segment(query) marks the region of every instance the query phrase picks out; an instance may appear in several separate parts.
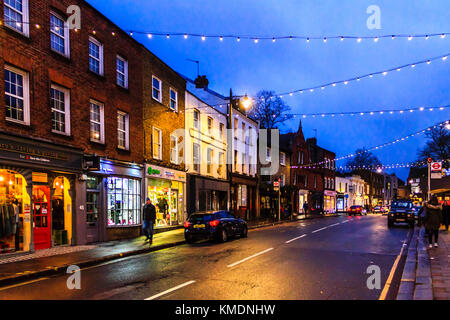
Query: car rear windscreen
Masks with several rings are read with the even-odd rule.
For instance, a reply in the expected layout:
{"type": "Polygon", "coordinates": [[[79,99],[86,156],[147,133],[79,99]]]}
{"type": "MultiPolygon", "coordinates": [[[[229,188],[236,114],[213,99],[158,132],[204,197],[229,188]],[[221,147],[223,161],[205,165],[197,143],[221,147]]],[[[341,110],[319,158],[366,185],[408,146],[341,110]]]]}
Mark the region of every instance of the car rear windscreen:
{"type": "Polygon", "coordinates": [[[189,220],[192,223],[202,223],[211,221],[214,219],[214,215],[208,214],[200,215],[196,214],[198,215],[192,215],[189,220]]]}
{"type": "Polygon", "coordinates": [[[393,203],[392,201],[391,207],[406,208],[412,208],[412,204],[411,202],[395,201],[393,203]]]}

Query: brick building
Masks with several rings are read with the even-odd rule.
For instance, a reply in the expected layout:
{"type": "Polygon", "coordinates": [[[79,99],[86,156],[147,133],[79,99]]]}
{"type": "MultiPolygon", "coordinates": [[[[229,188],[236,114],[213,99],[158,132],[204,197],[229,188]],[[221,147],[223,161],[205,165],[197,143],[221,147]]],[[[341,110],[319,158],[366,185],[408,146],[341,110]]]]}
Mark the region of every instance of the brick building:
{"type": "Polygon", "coordinates": [[[323,194],[323,183],[321,171],[316,166],[312,165],[310,149],[304,137],[301,120],[300,122],[298,131],[295,133],[289,133],[280,136],[280,144],[288,146],[291,151],[291,184],[294,188],[293,205],[293,212],[304,214],[304,204],[307,203],[310,212],[320,211],[323,205],[323,199],[321,195],[323,194]]]}
{"type": "Polygon", "coordinates": [[[144,114],[143,118],[144,134],[144,152],[146,167],[145,196],[151,199],[157,210],[156,228],[170,228],[184,223],[186,215],[186,176],[184,156],[185,100],[186,80],[148,50],[143,53],[143,67],[145,71],[143,77],[143,104],[144,114]]]}
{"type": "Polygon", "coordinates": [[[0,99],[5,102],[0,115],[0,205],[9,209],[13,204],[19,207],[20,227],[15,235],[0,236],[2,252],[27,251],[65,244],[81,244],[135,236],[140,234],[140,216],[143,167],[142,87],[143,69],[141,56],[147,50],[83,0],[67,1],[45,0],[37,1],[0,1],[0,14],[3,21],[0,31],[0,99]],[[67,23],[67,7],[75,4],[81,8],[81,29],[70,29],[67,23]]]}

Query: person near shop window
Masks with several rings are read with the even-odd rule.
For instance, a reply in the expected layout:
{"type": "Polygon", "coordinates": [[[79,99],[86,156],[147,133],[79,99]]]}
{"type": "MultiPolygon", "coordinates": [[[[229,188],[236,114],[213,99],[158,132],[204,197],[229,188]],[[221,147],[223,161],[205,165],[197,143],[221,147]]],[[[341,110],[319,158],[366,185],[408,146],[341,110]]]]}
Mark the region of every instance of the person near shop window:
{"type": "Polygon", "coordinates": [[[154,224],[156,220],[156,209],[149,198],[147,198],[146,203],[143,208],[143,230],[145,237],[146,235],[146,240],[144,241],[150,241],[151,244],[153,240],[153,230],[154,224]]]}

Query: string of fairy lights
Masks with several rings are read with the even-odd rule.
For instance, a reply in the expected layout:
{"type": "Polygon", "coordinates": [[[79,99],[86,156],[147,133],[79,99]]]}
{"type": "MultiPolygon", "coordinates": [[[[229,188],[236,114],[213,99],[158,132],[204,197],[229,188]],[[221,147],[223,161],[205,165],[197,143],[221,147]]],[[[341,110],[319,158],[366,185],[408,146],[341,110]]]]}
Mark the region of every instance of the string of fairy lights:
{"type": "Polygon", "coordinates": [[[381,144],[377,146],[366,149],[364,149],[360,152],[350,154],[335,158],[334,161],[324,161],[298,166],[299,168],[314,169],[319,167],[322,165],[328,165],[332,162],[342,161],[343,160],[347,160],[363,154],[382,149],[389,146],[398,144],[418,135],[425,134],[426,132],[439,127],[446,127],[448,130],[450,126],[450,120],[445,121],[424,129],[402,137],[396,139],[386,143],[381,144]]]}
{"type": "MultiPolygon", "coordinates": [[[[394,109],[386,109],[388,108],[374,110],[354,111],[337,112],[309,113],[285,113],[280,116],[286,118],[294,117],[309,118],[342,117],[346,116],[355,117],[367,116],[386,115],[406,115],[419,112],[425,112],[444,111],[450,108],[450,105],[444,105],[433,107],[429,106],[396,108],[394,109]]],[[[202,115],[214,115],[218,113],[213,111],[214,112],[202,112],[202,115]]],[[[196,106],[195,109],[210,108],[210,105],[206,105],[204,106],[196,106]]],[[[195,110],[191,109],[186,111],[186,113],[190,112],[191,113],[195,112],[195,110]]],[[[216,105],[222,107],[226,105],[216,105]]],[[[273,115],[274,119],[278,115],[273,115]]]]}
{"type": "MultiPolygon", "coordinates": [[[[384,170],[404,168],[410,168],[414,167],[419,168],[424,167],[428,165],[427,161],[416,161],[414,162],[399,163],[384,165],[371,165],[365,166],[367,165],[357,166],[347,166],[349,165],[335,167],[337,168],[335,169],[346,170],[344,171],[353,170],[363,169],[370,170],[384,170]]],[[[450,159],[446,159],[446,160],[437,161],[435,162],[450,163],[450,159]]],[[[319,165],[314,167],[314,169],[321,168],[327,168],[323,165],[319,165]]],[[[291,166],[292,169],[297,169],[303,167],[295,166],[291,166]]]]}
{"type": "MultiPolygon", "coordinates": [[[[368,40],[377,43],[384,39],[392,40],[401,39],[406,39],[409,41],[416,39],[446,39],[450,34],[450,32],[409,34],[389,34],[368,36],[356,35],[322,35],[318,36],[306,35],[256,35],[234,34],[213,34],[185,32],[175,32],[171,31],[167,32],[157,31],[133,30],[123,30],[131,36],[138,35],[145,35],[148,39],[159,38],[168,39],[177,38],[186,40],[191,39],[198,39],[203,42],[209,40],[215,40],[222,42],[228,39],[239,43],[244,40],[252,42],[256,44],[263,41],[275,43],[281,40],[300,40],[309,43],[315,41],[319,41],[323,43],[327,43],[336,39],[340,44],[346,40],[354,41],[358,44],[368,40]]],[[[32,25],[37,29],[48,26],[53,27],[58,31],[60,29],[72,29],[77,32],[80,29],[74,29],[66,24],[63,26],[54,26],[49,23],[40,23],[20,21],[12,19],[5,19],[2,23],[9,24],[14,24],[19,27],[25,24],[32,25]]],[[[118,28],[92,27],[87,30],[94,33],[101,31],[110,33],[112,36],[116,36],[119,30],[118,28]]]]}

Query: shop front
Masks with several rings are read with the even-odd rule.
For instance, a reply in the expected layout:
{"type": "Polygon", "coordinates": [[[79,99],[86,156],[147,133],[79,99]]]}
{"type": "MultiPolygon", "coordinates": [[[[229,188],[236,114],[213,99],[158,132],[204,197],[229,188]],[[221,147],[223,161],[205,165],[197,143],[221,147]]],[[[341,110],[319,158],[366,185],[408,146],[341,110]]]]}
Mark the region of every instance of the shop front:
{"type": "Polygon", "coordinates": [[[77,176],[82,172],[82,155],[81,150],[50,144],[21,137],[0,134],[0,254],[24,252],[50,248],[56,246],[75,244],[74,233],[75,201],[77,176]]]}
{"type": "Polygon", "coordinates": [[[232,214],[233,214],[246,220],[253,220],[258,217],[257,206],[256,202],[258,197],[257,194],[257,179],[240,175],[233,174],[232,179],[231,193],[232,203],[232,214]]]}
{"type": "Polygon", "coordinates": [[[196,212],[203,212],[212,211],[227,210],[228,208],[229,191],[230,189],[228,181],[204,177],[196,175],[187,175],[187,186],[188,184],[187,193],[187,214],[190,215],[196,212]]]}
{"type": "Polygon", "coordinates": [[[146,198],[149,197],[156,209],[156,228],[162,228],[183,225],[186,216],[185,191],[187,176],[185,172],[147,164],[145,168],[146,174],[146,198]]]}
{"type": "Polygon", "coordinates": [[[336,193],[336,211],[339,212],[347,212],[349,206],[348,205],[349,194],[340,193],[336,193]]]}
{"type": "Polygon", "coordinates": [[[325,190],[324,193],[324,212],[327,213],[335,213],[336,211],[336,193],[335,191],[325,190]]]}
{"type": "Polygon", "coordinates": [[[83,184],[81,188],[81,192],[84,196],[84,202],[81,198],[80,207],[85,213],[78,216],[78,237],[81,243],[92,243],[115,240],[132,238],[140,236],[142,223],[141,214],[141,209],[143,205],[142,192],[142,177],[143,167],[137,164],[115,161],[104,159],[99,159],[97,167],[90,168],[83,176],[83,184]]]}
{"type": "Polygon", "coordinates": [[[309,207],[308,198],[308,191],[306,190],[299,190],[298,193],[298,209],[299,213],[303,215],[308,214],[306,211],[305,213],[304,206],[307,202],[309,207]]]}

